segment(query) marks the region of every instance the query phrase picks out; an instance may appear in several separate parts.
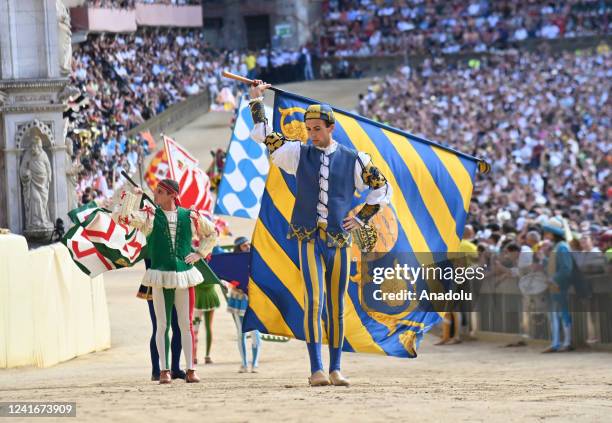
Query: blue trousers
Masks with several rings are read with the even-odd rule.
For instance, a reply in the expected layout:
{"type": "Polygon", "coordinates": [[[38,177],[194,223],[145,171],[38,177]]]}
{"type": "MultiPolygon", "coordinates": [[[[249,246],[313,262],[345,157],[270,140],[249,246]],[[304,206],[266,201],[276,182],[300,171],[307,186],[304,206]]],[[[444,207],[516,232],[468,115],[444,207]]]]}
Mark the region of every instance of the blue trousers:
{"type": "Polygon", "coordinates": [[[237,313],[233,313],[237,331],[237,337],[238,347],[241,357],[241,364],[245,369],[248,365],[248,362],[246,350],[246,344],[247,334],[250,333],[251,337],[252,355],[252,368],[258,368],[258,363],[261,340],[260,331],[255,330],[245,333],[242,330],[244,317],[239,315],[237,313]]]}
{"type": "MultiPolygon", "coordinates": [[[[172,329],[171,350],[171,372],[178,372],[180,369],[181,341],[180,329],[178,323],[178,318],[176,309],[173,305],[171,324],[172,329]]],[[[156,340],[157,322],[152,300],[147,300],[151,320],[153,329],[151,338],[150,339],[150,352],[152,367],[152,374],[159,376],[160,372],[160,362],[159,355],[156,344],[156,340]]]]}
{"type": "Polygon", "coordinates": [[[561,293],[553,294],[551,296],[551,310],[549,313],[549,317],[551,328],[551,347],[554,349],[558,349],[562,347],[569,347],[571,344],[571,340],[572,322],[569,310],[568,295],[567,291],[562,291],[561,293]],[[561,343],[561,326],[563,329],[563,343],[561,343]]]}
{"type": "Polygon", "coordinates": [[[323,305],[325,304],[327,317],[325,323],[330,356],[329,372],[340,370],[342,345],[344,340],[344,327],[343,323],[344,305],[344,298],[350,274],[349,252],[348,248],[340,248],[328,246],[325,232],[319,228],[315,237],[309,241],[299,241],[299,253],[300,267],[305,287],[304,325],[305,335],[312,373],[323,369],[321,357],[321,345],[323,337],[322,322],[323,305]]]}
{"type": "Polygon", "coordinates": [[[314,78],[313,69],[312,71],[312,66],[306,64],[304,68],[304,79],[307,80],[313,80],[314,78]]]}

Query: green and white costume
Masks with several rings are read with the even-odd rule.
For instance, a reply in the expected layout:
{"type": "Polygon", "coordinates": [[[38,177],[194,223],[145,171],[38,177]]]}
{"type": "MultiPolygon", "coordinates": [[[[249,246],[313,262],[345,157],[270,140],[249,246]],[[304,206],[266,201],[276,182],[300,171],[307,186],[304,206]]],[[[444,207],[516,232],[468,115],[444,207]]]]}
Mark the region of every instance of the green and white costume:
{"type": "Polygon", "coordinates": [[[119,208],[117,214],[120,221],[142,231],[147,237],[147,251],[152,264],[143,277],[142,284],[151,287],[157,323],[156,343],[160,358],[160,370],[169,370],[169,331],[173,305],[176,307],[181,334],[182,348],[185,355],[187,369],[193,369],[193,334],[191,325],[195,296],[193,287],[203,282],[203,276],[196,267],[185,262],[185,258],[194,251],[205,257],[209,254],[216,243],[216,233],[214,224],[194,211],[179,207],[172,211],[166,211],[157,206],[151,210],[139,210],[140,196],[127,192],[119,208]]]}

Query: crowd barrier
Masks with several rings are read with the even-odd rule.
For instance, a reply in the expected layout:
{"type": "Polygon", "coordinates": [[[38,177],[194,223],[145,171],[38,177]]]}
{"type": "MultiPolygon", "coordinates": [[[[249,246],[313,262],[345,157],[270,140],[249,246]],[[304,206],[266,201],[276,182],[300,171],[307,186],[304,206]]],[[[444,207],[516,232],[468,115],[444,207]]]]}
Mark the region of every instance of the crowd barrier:
{"type": "MultiPolygon", "coordinates": [[[[478,294],[478,319],[477,330],[484,333],[520,335],[525,302],[518,286],[518,280],[510,278],[500,283],[493,281],[485,281],[480,288],[478,294]]],[[[584,345],[587,338],[587,320],[589,311],[594,322],[595,334],[600,341],[599,345],[608,348],[612,348],[612,282],[608,273],[600,275],[592,275],[587,277],[593,289],[593,296],[589,303],[580,302],[571,288],[570,293],[570,310],[584,310],[570,313],[572,317],[572,338],[577,346],[584,345]]],[[[528,312],[528,334],[531,339],[540,340],[550,340],[550,327],[545,307],[536,312],[528,312]]]]}
{"type": "Polygon", "coordinates": [[[105,290],[102,275],[92,280],[75,265],[64,245],[59,243],[30,250],[24,237],[12,234],[0,235],[0,369],[24,366],[48,367],[81,355],[110,348],[110,325],[105,290]]]}

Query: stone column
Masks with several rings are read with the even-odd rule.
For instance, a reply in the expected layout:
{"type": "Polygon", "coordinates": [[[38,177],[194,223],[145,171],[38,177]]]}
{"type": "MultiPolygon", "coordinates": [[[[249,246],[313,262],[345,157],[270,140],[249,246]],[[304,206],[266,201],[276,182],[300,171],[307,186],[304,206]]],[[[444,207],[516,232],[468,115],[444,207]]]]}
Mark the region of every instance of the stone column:
{"type": "Polygon", "coordinates": [[[25,149],[29,148],[32,138],[37,135],[42,139],[43,148],[51,163],[52,177],[48,203],[49,214],[52,221],[61,218],[67,223],[67,197],[66,170],[67,166],[63,117],[64,104],[60,94],[68,83],[65,71],[70,49],[66,42],[70,40],[64,6],[60,0],[0,0],[0,227],[8,227],[12,232],[22,234],[25,229],[22,187],[19,175],[19,169],[25,149]]]}
{"type": "Polygon", "coordinates": [[[223,26],[222,30],[224,43],[224,47],[230,49],[241,49],[246,47],[246,32],[241,11],[241,0],[228,0],[223,2],[223,26]]]}
{"type": "Polygon", "coordinates": [[[276,13],[272,18],[272,37],[275,37],[274,30],[277,25],[290,25],[292,30],[291,36],[279,40],[282,47],[287,48],[296,49],[312,40],[311,33],[311,26],[320,14],[320,2],[310,2],[307,0],[277,0],[276,5],[276,13]],[[313,7],[319,9],[313,12],[313,7]]]}

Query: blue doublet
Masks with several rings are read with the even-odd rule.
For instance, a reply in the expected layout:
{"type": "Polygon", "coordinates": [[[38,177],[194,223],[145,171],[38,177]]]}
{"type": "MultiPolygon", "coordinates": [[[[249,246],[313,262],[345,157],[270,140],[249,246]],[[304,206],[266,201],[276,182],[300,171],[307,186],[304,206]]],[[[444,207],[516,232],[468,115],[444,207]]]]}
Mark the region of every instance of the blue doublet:
{"type": "MultiPolygon", "coordinates": [[[[330,235],[328,239],[328,246],[346,246],[350,240],[350,236],[342,227],[343,220],[350,210],[355,190],[354,171],[357,158],[357,152],[339,144],[333,153],[329,154],[328,197],[327,207],[328,211],[326,232],[330,235]]],[[[317,206],[319,199],[321,157],[325,153],[312,145],[301,145],[299,164],[296,175],[297,187],[296,200],[292,215],[289,237],[295,236],[300,240],[310,240],[314,235],[318,221],[317,206]]]]}

